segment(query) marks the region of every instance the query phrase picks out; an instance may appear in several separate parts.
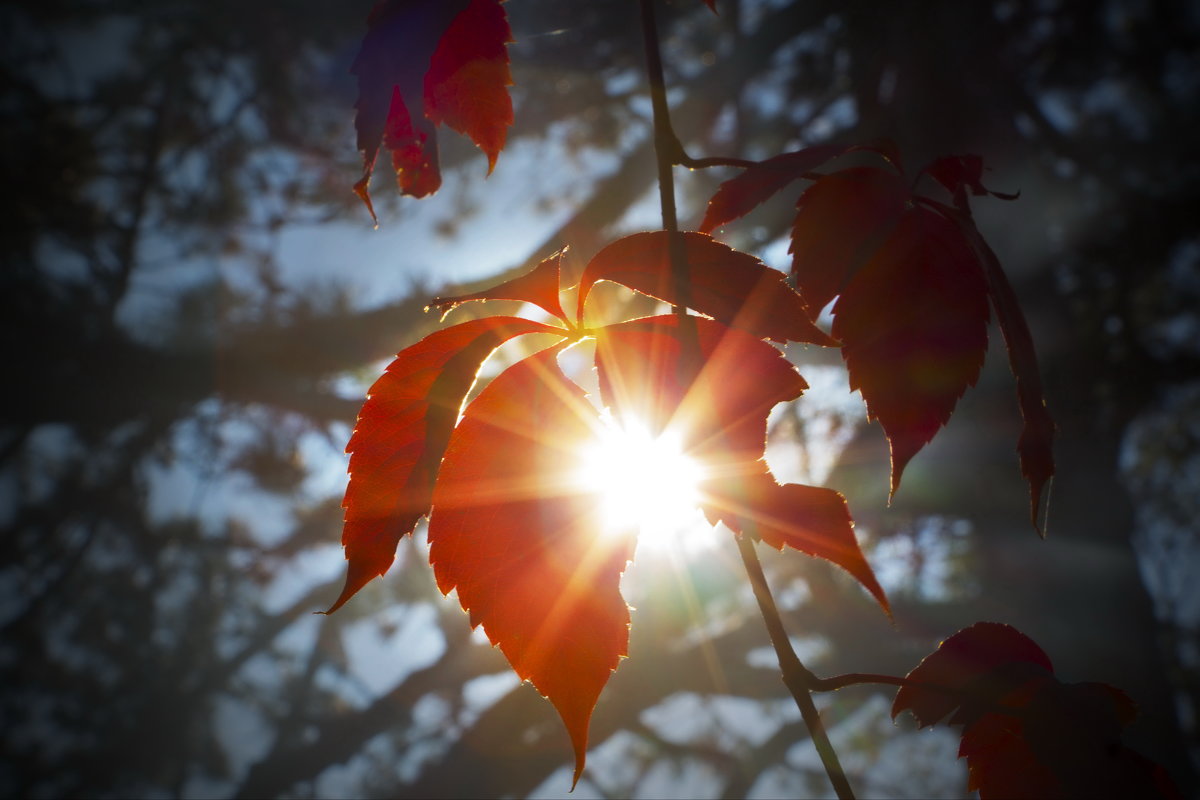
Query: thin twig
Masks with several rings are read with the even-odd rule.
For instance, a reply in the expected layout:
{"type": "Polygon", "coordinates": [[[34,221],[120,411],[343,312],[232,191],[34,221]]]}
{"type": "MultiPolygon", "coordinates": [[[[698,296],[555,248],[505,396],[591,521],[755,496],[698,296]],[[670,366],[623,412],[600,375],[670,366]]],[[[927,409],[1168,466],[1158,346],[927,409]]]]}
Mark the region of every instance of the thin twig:
{"type": "Polygon", "coordinates": [[[781,667],[783,681],[792,695],[811,736],[813,743],[838,797],[842,800],[853,800],[854,795],[810,693],[814,684],[820,682],[803,664],[793,648],[784,628],[748,531],[736,538],[741,557],[781,667]]]}
{"type": "Polygon", "coordinates": [[[835,691],[854,685],[870,685],[877,684],[904,687],[910,686],[948,691],[935,685],[916,682],[890,675],[869,673],[848,673],[827,678],[813,678],[809,685],[810,692],[824,692],[835,691]]]}
{"type": "MultiPolygon", "coordinates": [[[[685,385],[691,381],[691,359],[699,359],[699,342],[694,320],[687,312],[690,290],[686,258],[679,233],[674,193],[673,166],[678,165],[696,167],[725,165],[748,167],[755,163],[738,159],[692,159],[687,156],[671,126],[657,26],[652,0],[639,0],[653,115],[656,158],[664,230],[668,232],[668,246],[675,300],[674,311],[679,320],[681,339],[680,373],[685,385]]],[[[854,796],[811,696],[809,688],[817,679],[801,662],[790,644],[751,542],[749,530],[737,541],[758,603],[780,662],[784,682],[793,696],[836,793],[840,800],[853,800],[854,796]]]]}
{"type": "Polygon", "coordinates": [[[686,310],[690,303],[690,287],[686,257],[679,232],[672,167],[685,154],[671,126],[656,19],[652,0],[639,0],[645,51],[647,75],[649,80],[653,114],[655,148],[663,227],[668,233],[668,249],[675,300],[673,311],[678,320],[681,340],[681,356],[679,360],[679,374],[682,386],[690,384],[694,372],[693,367],[699,363],[699,338],[695,323],[686,310]]]}

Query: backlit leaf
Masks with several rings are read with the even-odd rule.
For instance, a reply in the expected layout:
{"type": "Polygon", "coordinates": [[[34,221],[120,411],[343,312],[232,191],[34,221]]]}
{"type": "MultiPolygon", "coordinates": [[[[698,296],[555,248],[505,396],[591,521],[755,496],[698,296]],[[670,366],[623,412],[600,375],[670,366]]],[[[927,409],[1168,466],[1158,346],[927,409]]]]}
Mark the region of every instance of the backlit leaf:
{"type": "Polygon", "coordinates": [[[500,0],[379,0],[368,17],[368,30],[351,70],[358,80],[355,122],[358,148],[363,154],[364,174],[354,188],[375,218],[368,187],[380,147],[390,151],[400,193],[420,198],[436,192],[441,183],[435,126],[444,123],[471,138],[488,156],[490,175],[513,117],[507,87],[512,84],[506,47],[512,35],[500,0]]]}
{"type": "Polygon", "coordinates": [[[355,124],[358,148],[363,154],[364,174],[354,188],[376,218],[367,188],[381,146],[391,152],[395,173],[401,193],[419,197],[433,193],[440,185],[436,136],[432,122],[426,118],[421,98],[423,79],[439,40],[457,14],[467,6],[467,0],[422,0],[416,3],[397,0],[379,0],[368,17],[368,29],[351,69],[358,82],[355,124]]]}
{"type": "Polygon", "coordinates": [[[429,510],[437,470],[465,398],[483,362],[497,346],[516,336],[538,332],[563,333],[558,329],[517,317],[491,317],[467,322],[435,332],[400,353],[370,389],[348,445],[350,480],[344,497],[345,519],[342,541],[349,564],[344,590],[326,613],[333,613],[372,578],[384,574],[393,562],[397,544],[404,535],[411,533],[418,520],[429,510]]]}
{"type": "Polygon", "coordinates": [[[787,284],[782,274],[768,267],[755,257],[732,249],[703,233],[679,232],[674,235],[687,266],[685,286],[680,288],[674,278],[669,250],[670,236],[666,231],[652,231],[627,236],[605,247],[592,258],[580,279],[578,301],[580,320],[591,287],[598,281],[609,280],[669,303],[683,305],[762,338],[830,345],[837,344],[804,316],[802,301],[787,284]]]}
{"type": "Polygon", "coordinates": [[[1056,426],[1046,406],[1033,339],[1013,289],[995,253],[979,233],[971,217],[962,211],[931,201],[927,201],[955,223],[980,259],[989,287],[989,293],[1008,352],[1010,367],[1015,379],[1019,406],[1024,423],[1017,446],[1022,472],[1030,487],[1030,517],[1032,526],[1045,537],[1043,497],[1047,485],[1055,473],[1053,448],[1056,426]]]}
{"type": "Polygon", "coordinates": [[[982,185],[983,159],[978,155],[945,156],[936,160],[923,170],[937,181],[953,195],[955,207],[964,210],[968,210],[967,191],[976,196],[990,195],[1002,200],[1015,200],[1020,195],[995,192],[982,185]]]}
{"type": "Polygon", "coordinates": [[[969,791],[978,791],[981,800],[1021,797],[1057,798],[1100,797],[1179,798],[1179,792],[1163,769],[1121,743],[1122,730],[1137,713],[1126,694],[1108,685],[1096,683],[1066,684],[1055,677],[1049,658],[1031,639],[1010,626],[994,623],[978,623],[951,636],[908,675],[893,704],[893,717],[905,710],[912,711],[920,726],[936,724],[952,713],[947,723],[964,726],[959,755],[968,759],[969,791]]]}
{"type": "Polygon", "coordinates": [[[532,271],[511,280],[482,291],[458,296],[434,299],[429,303],[443,312],[443,316],[459,304],[474,300],[491,300],[500,299],[520,301],[535,304],[566,323],[567,319],[559,300],[560,265],[562,256],[567,252],[565,248],[540,262],[532,271]]]}
{"type": "Polygon", "coordinates": [[[707,511],[736,532],[750,534],[778,550],[786,546],[831,562],[846,570],[871,593],[883,609],[890,615],[889,603],[854,535],[852,522],[844,497],[832,489],[795,484],[779,485],[767,471],[764,464],[758,473],[713,480],[703,490],[707,511]]]}
{"type": "Polygon", "coordinates": [[[894,495],[906,465],[949,418],[960,396],[976,381],[986,353],[988,318],[987,284],[974,253],[952,221],[923,207],[906,210],[875,254],[847,283],[834,307],[833,335],[842,341],[852,389],[860,390],[871,418],[880,420],[891,448],[891,490],[894,495]]]}
{"type": "Polygon", "coordinates": [[[571,482],[571,467],[582,443],[592,436],[597,416],[580,389],[562,374],[555,360],[559,348],[555,346],[519,362],[494,379],[468,407],[449,444],[434,495],[429,530],[430,556],[439,587],[445,594],[455,588],[473,626],[482,624],[491,642],[500,648],[518,675],[531,683],[555,705],[571,737],[576,755],[576,781],[584,765],[590,716],[601,690],[627,650],[629,611],[619,592],[619,578],[633,552],[633,536],[601,535],[596,495],[571,482]]]}
{"type": "Polygon", "coordinates": [[[858,167],[844,170],[822,177],[800,196],[789,251],[793,255],[792,272],[808,318],[815,320],[823,309],[843,288],[861,265],[870,259],[900,219],[910,199],[908,188],[903,178],[891,171],[872,167],[858,167]]]}
{"type": "Polygon", "coordinates": [[[687,326],[693,330],[680,332],[680,319],[673,314],[613,324],[597,331],[596,362],[602,401],[620,418],[643,420],[657,433],[670,427],[678,436],[690,455],[713,462],[758,462],[764,454],[768,411],[777,403],[797,398],[808,385],[777,348],[743,331],[704,318],[688,317],[687,326]],[[700,361],[683,361],[684,343],[693,332],[700,361]]]}
{"type": "Polygon", "coordinates": [[[1049,658],[1036,643],[1012,626],[989,622],[980,622],[958,632],[940,643],[937,650],[926,658],[906,676],[907,685],[899,689],[892,708],[893,719],[905,710],[912,712],[920,727],[935,724],[948,716],[963,703],[968,689],[998,668],[1013,663],[1029,664],[1040,674],[1053,674],[1053,667],[1049,658]]]}
{"type": "Polygon", "coordinates": [[[710,522],[723,521],[736,532],[746,531],[777,549],[787,546],[830,561],[847,570],[872,593],[886,612],[889,604],[855,538],[844,498],[832,490],[793,484],[780,486],[768,472],[764,457],[768,414],[775,404],[796,398],[808,386],[777,348],[747,334],[714,321],[692,317],[687,324],[694,325],[700,364],[682,361],[687,338],[676,315],[640,319],[606,327],[597,333],[597,366],[602,400],[618,414],[643,418],[657,429],[669,429],[681,438],[685,450],[707,477],[701,488],[702,502],[710,522]]]}
{"type": "Polygon", "coordinates": [[[748,213],[773,195],[820,165],[844,152],[845,148],[832,145],[818,145],[798,151],[782,154],[750,166],[737,176],[722,183],[707,205],[705,216],[699,228],[701,232],[710,233],[717,228],[748,213]]]}
{"type": "Polygon", "coordinates": [[[472,139],[488,157],[489,175],[505,142],[507,127],[513,124],[513,110],[507,87],[513,84],[506,45],[513,40],[505,12],[501,5],[504,0],[471,0],[470,4],[451,23],[433,55],[424,82],[425,113],[436,124],[445,124],[472,139]]]}

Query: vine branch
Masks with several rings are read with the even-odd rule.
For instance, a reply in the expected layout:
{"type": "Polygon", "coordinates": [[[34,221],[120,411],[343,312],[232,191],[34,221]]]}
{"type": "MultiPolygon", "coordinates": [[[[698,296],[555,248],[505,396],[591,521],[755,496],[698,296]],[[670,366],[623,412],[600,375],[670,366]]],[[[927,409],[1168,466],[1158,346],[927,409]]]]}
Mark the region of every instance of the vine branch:
{"type": "Polygon", "coordinates": [[[805,723],[827,774],[840,800],[853,800],[854,795],[811,695],[815,685],[822,682],[802,664],[786,632],[758,558],[749,531],[745,531],[736,538],[738,548],[780,665],[783,682],[791,693],[805,723]]]}
{"type": "MultiPolygon", "coordinates": [[[[747,160],[721,158],[691,159],[684,150],[671,125],[657,23],[652,0],[639,0],[646,64],[652,107],[655,150],[663,227],[668,233],[668,250],[676,301],[673,310],[679,321],[681,340],[680,374],[690,384],[693,363],[699,364],[699,339],[693,319],[687,312],[690,296],[686,257],[679,231],[672,169],[677,165],[695,168],[721,165],[747,167],[755,163],[747,160]]],[[[854,796],[811,695],[811,688],[819,681],[802,663],[792,647],[783,625],[750,538],[749,530],[736,539],[754,592],[780,663],[783,680],[795,701],[839,800],[853,800],[854,796]]]]}
{"type": "Polygon", "coordinates": [[[668,232],[668,256],[670,260],[672,281],[676,299],[672,310],[678,320],[681,339],[680,376],[682,385],[689,384],[693,365],[699,363],[699,336],[694,322],[686,311],[690,301],[690,287],[685,253],[679,232],[672,167],[684,152],[671,126],[656,18],[652,0],[639,0],[647,71],[652,105],[655,149],[663,229],[668,232]]]}

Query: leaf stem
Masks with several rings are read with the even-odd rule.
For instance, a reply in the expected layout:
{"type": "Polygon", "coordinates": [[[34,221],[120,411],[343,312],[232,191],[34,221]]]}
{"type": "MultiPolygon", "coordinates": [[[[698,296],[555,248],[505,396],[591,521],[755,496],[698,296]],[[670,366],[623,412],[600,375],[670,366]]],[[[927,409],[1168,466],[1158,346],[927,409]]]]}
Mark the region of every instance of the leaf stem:
{"type": "MultiPolygon", "coordinates": [[[[639,0],[648,80],[652,105],[656,159],[663,227],[668,233],[668,248],[673,286],[677,300],[673,310],[679,320],[681,339],[680,375],[684,385],[690,384],[694,366],[699,366],[699,341],[694,322],[687,312],[690,298],[687,264],[679,231],[672,169],[676,165],[698,168],[713,166],[751,167],[754,162],[737,159],[715,158],[694,160],[688,157],[672,128],[666,94],[664,73],[653,0],[639,0]]],[[[811,687],[819,681],[802,663],[791,646],[747,530],[737,541],[756,598],[781,665],[783,681],[793,696],[839,800],[853,800],[854,796],[810,694],[811,687]]]]}
{"type": "Polygon", "coordinates": [[[724,166],[743,168],[749,168],[757,165],[757,162],[751,160],[731,157],[723,157],[717,156],[701,158],[690,158],[681,146],[676,163],[690,169],[703,169],[724,166]]]}
{"type": "Polygon", "coordinates": [[[687,311],[691,299],[686,257],[679,231],[672,167],[685,155],[671,125],[656,17],[652,0],[639,0],[648,81],[652,105],[656,161],[663,229],[668,232],[668,256],[670,260],[672,283],[677,302],[673,306],[673,312],[678,319],[681,339],[680,377],[682,385],[688,385],[699,362],[700,349],[698,332],[687,311]]]}
{"type": "Polygon", "coordinates": [[[736,538],[740,554],[778,659],[784,683],[792,695],[811,736],[814,745],[839,800],[853,800],[854,795],[810,693],[821,681],[805,667],[791,645],[758,558],[748,529],[736,538]]]}

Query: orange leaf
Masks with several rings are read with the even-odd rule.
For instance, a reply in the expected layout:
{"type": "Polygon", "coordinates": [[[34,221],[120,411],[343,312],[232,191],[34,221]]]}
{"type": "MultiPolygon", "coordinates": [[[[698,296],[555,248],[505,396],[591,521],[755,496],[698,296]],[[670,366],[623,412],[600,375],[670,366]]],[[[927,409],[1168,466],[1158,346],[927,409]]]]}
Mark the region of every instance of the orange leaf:
{"type": "Polygon", "coordinates": [[[492,644],[498,645],[520,678],[528,680],[556,706],[572,739],[576,756],[576,781],[584,766],[590,716],[601,690],[627,650],[629,611],[619,592],[619,578],[633,552],[633,536],[600,535],[598,497],[572,481],[569,468],[599,418],[582,393],[557,367],[558,345],[523,360],[496,377],[467,408],[450,442],[434,494],[429,530],[430,555],[439,587],[445,594],[455,588],[473,626],[482,624],[492,644]]]}
{"type": "Polygon", "coordinates": [[[701,232],[710,233],[718,227],[743,216],[789,184],[799,179],[821,164],[843,153],[846,148],[830,145],[819,145],[798,151],[782,154],[750,166],[739,175],[722,183],[708,203],[704,219],[699,228],[701,232]]]}
{"type": "Polygon", "coordinates": [[[537,305],[567,323],[567,318],[561,306],[559,298],[560,264],[562,257],[566,252],[565,248],[540,262],[528,273],[480,292],[445,298],[435,298],[429,303],[443,312],[443,316],[459,304],[474,300],[489,300],[500,299],[521,301],[537,305]]]}
{"type": "Polygon", "coordinates": [[[800,197],[789,250],[793,257],[792,272],[807,315],[814,320],[878,248],[900,218],[910,198],[906,181],[893,172],[873,167],[857,167],[843,170],[823,177],[806,190],[800,197]]]}
{"type": "Polygon", "coordinates": [[[975,254],[954,224],[941,215],[922,207],[905,211],[884,243],[843,289],[834,309],[833,335],[843,342],[842,352],[848,368],[851,388],[861,390],[871,418],[880,420],[891,446],[891,490],[894,495],[906,464],[948,420],[959,398],[977,379],[986,352],[988,318],[987,285],[975,254]]]}
{"type": "Polygon", "coordinates": [[[502,0],[471,0],[470,5],[450,24],[433,55],[424,82],[425,114],[436,124],[444,123],[473,140],[487,154],[490,174],[506,139],[506,128],[513,124],[513,110],[507,87],[513,84],[506,45],[513,40],[505,12],[501,6],[502,0]]]}
{"type": "Polygon", "coordinates": [[[832,489],[795,484],[779,485],[767,471],[764,463],[760,473],[713,481],[703,489],[708,512],[738,533],[747,533],[778,550],[786,546],[831,562],[846,570],[871,593],[886,613],[891,614],[887,598],[856,540],[850,515],[844,497],[832,489]]]}
{"type": "Polygon", "coordinates": [[[437,470],[463,402],[482,363],[498,345],[516,336],[537,332],[564,333],[559,329],[515,317],[493,317],[474,320],[435,332],[400,353],[370,389],[347,448],[351,455],[349,466],[350,478],[344,499],[345,521],[342,541],[349,564],[344,590],[325,614],[335,611],[369,581],[385,573],[394,559],[397,544],[429,509],[437,470]]]}
{"type": "Polygon", "coordinates": [[[669,250],[670,236],[665,230],[632,234],[607,246],[594,256],[585,269],[579,284],[578,315],[582,320],[585,301],[593,285],[602,279],[616,282],[642,293],[670,303],[684,305],[730,325],[773,340],[807,342],[829,346],[837,343],[804,316],[802,301],[787,284],[782,274],[768,267],[755,257],[732,249],[703,233],[681,232],[675,234],[687,267],[684,296],[680,296],[672,268],[669,250]]]}
{"type": "Polygon", "coordinates": [[[694,457],[735,463],[761,460],[765,448],[767,416],[774,404],[797,398],[808,385],[777,348],[745,332],[708,319],[689,316],[687,325],[693,329],[700,362],[685,366],[681,361],[689,332],[681,332],[679,318],[672,314],[609,325],[597,331],[596,362],[602,400],[619,417],[641,420],[656,432],[671,427],[678,433],[685,449],[694,457]]]}

